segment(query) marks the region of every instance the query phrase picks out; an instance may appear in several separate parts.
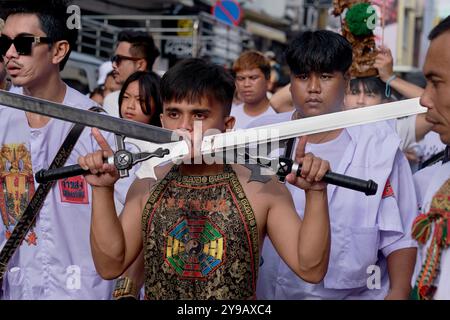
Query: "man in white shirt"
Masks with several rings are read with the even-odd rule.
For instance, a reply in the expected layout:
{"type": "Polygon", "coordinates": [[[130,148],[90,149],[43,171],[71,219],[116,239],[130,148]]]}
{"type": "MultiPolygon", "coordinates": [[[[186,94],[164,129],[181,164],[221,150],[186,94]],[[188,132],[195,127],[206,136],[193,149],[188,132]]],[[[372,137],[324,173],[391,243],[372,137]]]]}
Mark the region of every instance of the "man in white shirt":
{"type": "MultiPolygon", "coordinates": [[[[130,30],[124,30],[118,34],[118,43],[114,55],[111,59],[112,63],[114,80],[122,86],[128,77],[136,71],[151,71],[153,64],[160,53],[158,49],[155,45],[152,36],[146,32],[130,30]]],[[[112,116],[119,117],[119,96],[120,90],[111,93],[104,97],[103,108],[112,116]]]]}
{"type": "Polygon", "coordinates": [[[433,29],[429,36],[430,43],[423,69],[427,82],[425,90],[421,97],[421,104],[429,109],[426,114],[427,120],[433,125],[432,130],[438,134],[441,140],[446,146],[444,160],[432,166],[419,171],[414,177],[420,213],[414,223],[412,233],[419,243],[418,256],[414,280],[415,285],[412,294],[412,298],[419,299],[450,299],[450,256],[448,248],[450,244],[450,238],[448,230],[448,226],[450,215],[450,164],[449,160],[450,128],[450,53],[447,48],[450,40],[450,15],[433,29]]]}
{"type": "Polygon", "coordinates": [[[243,103],[232,107],[231,114],[236,120],[234,128],[237,129],[245,128],[251,122],[262,116],[277,114],[270,105],[267,95],[270,82],[270,76],[271,68],[269,60],[261,53],[256,51],[246,51],[234,62],[233,69],[235,77],[236,90],[243,103]]]}
{"type": "MultiPolygon", "coordinates": [[[[263,299],[407,299],[410,291],[410,284],[416,253],[416,246],[410,234],[410,228],[416,215],[415,194],[411,171],[405,157],[399,149],[400,140],[391,126],[384,121],[370,125],[358,126],[310,135],[305,149],[328,160],[332,171],[375,181],[379,187],[377,194],[371,197],[345,188],[328,187],[331,231],[331,248],[327,274],[321,283],[311,284],[294,277],[291,270],[280,259],[270,241],[266,239],[262,252],[264,262],[260,268],[257,292],[257,297],[263,299]]],[[[258,119],[252,126],[258,126],[341,111],[349,78],[348,70],[352,61],[352,47],[344,37],[330,31],[321,30],[314,32],[306,32],[296,37],[286,50],[286,59],[291,71],[291,91],[296,111],[258,119]]],[[[302,196],[289,186],[298,214],[303,217],[304,200],[302,196]]]]}
{"type": "MultiPolygon", "coordinates": [[[[2,299],[110,299],[114,282],[101,279],[96,271],[90,251],[89,229],[92,198],[91,189],[82,176],[60,180],[51,188],[33,226],[9,263],[3,280],[2,299]]],[[[4,58],[8,73],[16,87],[12,92],[68,105],[85,110],[96,105],[93,101],[65,84],[59,76],[75,44],[77,32],[66,27],[68,2],[59,0],[36,2],[31,1],[15,3],[6,20],[3,32],[0,38],[0,53],[4,58]]],[[[0,243],[10,236],[21,216],[38,187],[33,175],[41,169],[47,169],[72,127],[71,123],[6,107],[0,105],[0,209],[2,220],[0,224],[0,243]]],[[[99,149],[89,129],[85,128],[67,160],[67,165],[76,163],[78,156],[99,149]]],[[[121,180],[114,197],[123,201],[132,178],[121,180]]],[[[114,143],[112,134],[106,133],[108,141],[114,143]]]]}

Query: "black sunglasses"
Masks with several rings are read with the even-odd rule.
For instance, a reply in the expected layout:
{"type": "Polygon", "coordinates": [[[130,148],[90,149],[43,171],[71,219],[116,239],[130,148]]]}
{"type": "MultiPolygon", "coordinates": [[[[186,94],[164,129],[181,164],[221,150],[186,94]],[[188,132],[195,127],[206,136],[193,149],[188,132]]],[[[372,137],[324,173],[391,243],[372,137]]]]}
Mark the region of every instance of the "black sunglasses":
{"type": "Polygon", "coordinates": [[[13,43],[16,50],[19,55],[31,55],[33,46],[33,44],[48,43],[54,43],[49,37],[25,36],[19,36],[13,39],[11,39],[3,34],[0,38],[0,55],[5,56],[7,52],[13,43]]]}
{"type": "Polygon", "coordinates": [[[132,57],[120,55],[115,55],[111,57],[111,62],[114,63],[114,62],[118,65],[120,65],[123,60],[126,60],[137,61],[143,58],[140,58],[132,57]]]}

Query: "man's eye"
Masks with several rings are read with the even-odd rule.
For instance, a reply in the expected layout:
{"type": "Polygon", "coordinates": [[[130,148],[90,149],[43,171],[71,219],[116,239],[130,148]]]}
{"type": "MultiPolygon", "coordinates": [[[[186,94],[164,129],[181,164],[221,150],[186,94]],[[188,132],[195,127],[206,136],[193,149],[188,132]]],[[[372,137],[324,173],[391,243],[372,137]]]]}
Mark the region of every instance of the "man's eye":
{"type": "Polygon", "coordinates": [[[195,114],[194,116],[196,120],[203,120],[207,117],[203,114],[195,114]]]}
{"type": "Polygon", "coordinates": [[[331,79],[332,76],[328,74],[323,74],[322,73],[321,78],[326,80],[331,79]]]}
{"type": "Polygon", "coordinates": [[[296,77],[299,78],[301,80],[305,80],[309,77],[305,74],[301,74],[296,77]]]}
{"type": "Polygon", "coordinates": [[[175,112],[169,112],[168,115],[170,118],[177,118],[178,116],[179,115],[175,112]]]}

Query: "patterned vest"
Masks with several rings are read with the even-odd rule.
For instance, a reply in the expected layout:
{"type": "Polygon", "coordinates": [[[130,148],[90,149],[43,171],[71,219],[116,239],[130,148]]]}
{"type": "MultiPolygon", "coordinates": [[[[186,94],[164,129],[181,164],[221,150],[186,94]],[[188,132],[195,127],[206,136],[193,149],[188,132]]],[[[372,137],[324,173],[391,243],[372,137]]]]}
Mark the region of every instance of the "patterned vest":
{"type": "Polygon", "coordinates": [[[442,251],[450,246],[450,179],[448,179],[440,188],[434,196],[433,196],[429,212],[425,214],[420,214],[414,222],[412,232],[413,237],[421,244],[425,245],[430,237],[433,226],[434,229],[430,244],[427,250],[427,255],[417,279],[415,286],[411,294],[411,299],[427,300],[432,299],[437,289],[435,282],[440,270],[440,260],[442,251]]]}
{"type": "Polygon", "coordinates": [[[259,239],[254,212],[235,173],[229,165],[225,165],[223,173],[209,176],[184,176],[180,174],[178,166],[174,166],[167,176],[155,186],[144,209],[142,222],[143,228],[145,271],[145,294],[147,299],[255,299],[256,284],[259,262],[259,239]]]}

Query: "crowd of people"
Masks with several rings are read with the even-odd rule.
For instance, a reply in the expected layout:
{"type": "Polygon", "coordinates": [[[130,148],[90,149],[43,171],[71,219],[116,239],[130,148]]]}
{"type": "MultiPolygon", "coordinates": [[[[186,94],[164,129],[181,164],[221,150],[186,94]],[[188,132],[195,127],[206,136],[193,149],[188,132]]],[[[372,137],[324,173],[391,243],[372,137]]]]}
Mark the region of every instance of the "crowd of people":
{"type": "MultiPolygon", "coordinates": [[[[349,71],[353,57],[351,44],[340,34],[325,30],[301,32],[291,39],[284,55],[290,70],[290,83],[274,92],[274,58],[254,50],[243,52],[229,70],[199,58],[187,58],[174,65],[161,77],[151,70],[160,53],[149,33],[125,29],[119,35],[111,61],[102,65],[97,88],[87,97],[64,83],[60,74],[75,44],[77,30],[67,29],[67,1],[53,0],[51,7],[26,1],[9,11],[0,27],[0,89],[85,110],[100,105],[104,114],[172,130],[192,139],[196,122],[201,122],[202,134],[211,129],[221,131],[247,129],[395,101],[400,98],[420,98],[420,103],[429,110],[425,114],[313,134],[293,140],[289,150],[271,150],[279,156],[288,154],[302,166],[300,174],[289,174],[284,185],[274,176],[264,182],[253,180],[247,166],[232,163],[167,164],[156,167],[156,176],[139,179],[134,168],[128,177],[120,179],[117,169],[103,160],[116,150],[113,134],[93,128],[83,130],[65,164],[78,164],[89,173],[59,180],[50,189],[33,225],[10,261],[0,261],[3,280],[0,299],[377,299],[450,299],[450,264],[448,227],[450,115],[450,54],[444,49],[450,38],[450,16],[438,24],[429,35],[430,44],[423,70],[427,83],[425,89],[408,82],[394,74],[392,53],[382,46],[373,66],[378,70],[378,77],[353,78],[349,71]],[[324,183],[322,178],[329,170],[363,179],[374,179],[380,189],[372,196],[324,183]],[[434,151],[425,158],[419,143],[432,136],[434,151]],[[369,284],[373,268],[379,269],[375,283],[369,284]]],[[[38,194],[41,187],[34,179],[34,174],[42,168],[48,168],[66,137],[74,131],[70,123],[0,105],[0,247],[11,237],[30,201],[38,194]]],[[[195,157],[195,143],[186,159],[195,157]]]]}

